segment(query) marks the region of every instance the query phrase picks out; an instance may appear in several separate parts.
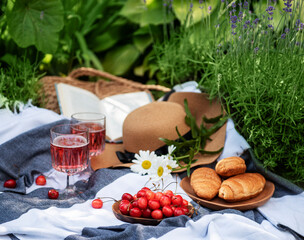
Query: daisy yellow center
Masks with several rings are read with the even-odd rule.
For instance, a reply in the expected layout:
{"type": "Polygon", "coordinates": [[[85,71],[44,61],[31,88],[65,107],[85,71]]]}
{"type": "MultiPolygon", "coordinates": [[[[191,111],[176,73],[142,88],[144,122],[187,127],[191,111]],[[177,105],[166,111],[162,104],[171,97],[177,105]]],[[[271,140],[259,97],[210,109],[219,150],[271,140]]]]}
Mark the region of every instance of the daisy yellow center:
{"type": "Polygon", "coordinates": [[[143,170],[144,169],[149,169],[151,166],[151,162],[148,160],[144,160],[142,163],[143,170]]]}
{"type": "Polygon", "coordinates": [[[160,178],[162,176],[164,171],[163,167],[160,166],[157,171],[157,174],[160,178]]]}
{"type": "Polygon", "coordinates": [[[167,168],[170,170],[172,170],[172,167],[169,165],[167,165],[167,168]]]}

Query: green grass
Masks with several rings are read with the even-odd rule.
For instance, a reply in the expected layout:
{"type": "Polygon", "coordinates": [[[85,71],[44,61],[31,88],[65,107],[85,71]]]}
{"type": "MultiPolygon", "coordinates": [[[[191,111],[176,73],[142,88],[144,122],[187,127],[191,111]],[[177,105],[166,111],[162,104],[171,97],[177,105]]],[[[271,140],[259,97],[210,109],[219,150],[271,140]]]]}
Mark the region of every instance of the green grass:
{"type": "Polygon", "coordinates": [[[304,59],[304,49],[300,47],[290,45],[282,51],[278,46],[266,50],[261,49],[256,54],[252,48],[242,49],[242,54],[237,54],[233,52],[221,55],[217,60],[215,65],[210,66],[214,74],[211,78],[207,78],[203,84],[206,88],[212,97],[216,96],[220,96],[228,112],[232,117],[238,130],[245,138],[254,151],[257,158],[263,162],[265,168],[273,171],[297,184],[304,184],[304,92],[303,93],[304,82],[303,76],[304,70],[302,66],[304,59]]]}
{"type": "Polygon", "coordinates": [[[42,75],[38,75],[36,65],[31,65],[28,61],[24,60],[19,60],[14,64],[5,68],[0,68],[0,95],[4,96],[7,100],[6,103],[11,110],[15,109],[14,108],[14,104],[17,100],[23,103],[27,103],[30,98],[33,104],[38,105],[41,101],[41,96],[39,95],[40,85],[39,80],[42,75]]]}

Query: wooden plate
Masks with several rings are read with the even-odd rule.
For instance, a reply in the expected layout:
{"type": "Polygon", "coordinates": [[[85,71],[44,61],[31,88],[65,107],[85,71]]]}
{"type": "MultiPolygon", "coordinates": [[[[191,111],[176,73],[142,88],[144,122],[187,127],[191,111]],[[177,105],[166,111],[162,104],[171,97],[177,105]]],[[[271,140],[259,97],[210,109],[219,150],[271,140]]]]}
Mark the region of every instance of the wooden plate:
{"type": "MultiPolygon", "coordinates": [[[[144,218],[132,217],[127,215],[123,215],[120,211],[119,209],[119,205],[120,201],[113,203],[112,208],[113,212],[116,218],[122,221],[130,223],[139,223],[145,225],[158,225],[163,219],[144,218]]],[[[194,211],[194,207],[189,203],[188,208],[189,208],[189,212],[188,216],[190,217],[193,215],[194,211]]]]}
{"type": "Polygon", "coordinates": [[[186,177],[181,180],[180,185],[185,192],[195,201],[201,205],[214,210],[220,210],[229,208],[243,211],[253,209],[263,205],[264,204],[270,199],[274,192],[275,188],[274,184],[272,182],[268,181],[267,180],[263,190],[259,195],[251,199],[237,202],[228,202],[218,197],[213,198],[215,199],[209,200],[205,200],[201,198],[198,197],[193,190],[190,184],[190,177],[186,177]]]}

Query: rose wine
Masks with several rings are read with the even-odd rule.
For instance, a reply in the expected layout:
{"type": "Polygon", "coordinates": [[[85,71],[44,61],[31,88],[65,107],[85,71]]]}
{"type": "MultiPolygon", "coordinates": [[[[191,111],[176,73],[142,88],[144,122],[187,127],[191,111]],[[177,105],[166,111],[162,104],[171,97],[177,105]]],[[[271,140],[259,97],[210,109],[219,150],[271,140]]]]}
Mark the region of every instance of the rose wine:
{"type": "Polygon", "coordinates": [[[87,129],[89,130],[89,144],[90,156],[96,156],[100,154],[104,151],[105,147],[105,130],[104,126],[98,123],[88,122],[80,122],[82,123],[78,123],[74,129],[72,131],[73,133],[77,133],[77,131],[87,129]]]}
{"type": "Polygon", "coordinates": [[[55,170],[67,173],[68,175],[72,175],[85,169],[88,167],[88,144],[87,139],[79,135],[68,134],[66,135],[62,135],[55,138],[51,144],[51,148],[52,164],[55,170]]]}

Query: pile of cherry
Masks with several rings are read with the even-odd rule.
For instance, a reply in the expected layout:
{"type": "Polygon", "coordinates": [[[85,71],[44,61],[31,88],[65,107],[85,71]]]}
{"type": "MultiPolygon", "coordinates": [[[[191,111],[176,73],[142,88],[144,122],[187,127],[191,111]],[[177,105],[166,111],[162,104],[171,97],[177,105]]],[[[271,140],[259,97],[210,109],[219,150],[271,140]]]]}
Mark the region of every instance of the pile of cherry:
{"type": "Polygon", "coordinates": [[[152,192],[148,187],[144,187],[133,196],[128,193],[124,193],[121,198],[119,205],[119,209],[122,214],[131,216],[132,217],[138,217],[158,219],[162,219],[166,217],[185,215],[189,215],[190,207],[188,201],[184,199],[179,195],[175,195],[171,190],[167,190],[163,192],[152,192]]]}

